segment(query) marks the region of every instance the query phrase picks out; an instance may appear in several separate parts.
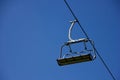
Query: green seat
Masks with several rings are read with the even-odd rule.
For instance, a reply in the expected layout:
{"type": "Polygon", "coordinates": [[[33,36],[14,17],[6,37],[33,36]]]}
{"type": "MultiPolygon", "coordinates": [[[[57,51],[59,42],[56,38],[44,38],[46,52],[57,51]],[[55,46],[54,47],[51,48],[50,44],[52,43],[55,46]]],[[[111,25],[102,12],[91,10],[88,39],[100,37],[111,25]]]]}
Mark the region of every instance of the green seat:
{"type": "Polygon", "coordinates": [[[92,61],[93,59],[92,55],[90,54],[83,54],[85,55],[75,56],[76,57],[63,58],[57,59],[57,62],[59,66],[62,66],[72,64],[84,62],[88,61],[92,61]]]}

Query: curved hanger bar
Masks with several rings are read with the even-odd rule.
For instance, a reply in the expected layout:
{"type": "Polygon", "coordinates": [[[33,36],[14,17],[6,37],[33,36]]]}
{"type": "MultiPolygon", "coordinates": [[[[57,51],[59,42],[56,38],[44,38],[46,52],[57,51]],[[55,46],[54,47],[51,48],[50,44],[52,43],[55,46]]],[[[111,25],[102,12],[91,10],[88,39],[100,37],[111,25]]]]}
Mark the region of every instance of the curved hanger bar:
{"type": "Polygon", "coordinates": [[[71,38],[71,32],[75,23],[78,21],[76,20],[72,21],[70,21],[71,25],[69,29],[68,36],[68,38],[70,41],[75,40],[71,38]]]}

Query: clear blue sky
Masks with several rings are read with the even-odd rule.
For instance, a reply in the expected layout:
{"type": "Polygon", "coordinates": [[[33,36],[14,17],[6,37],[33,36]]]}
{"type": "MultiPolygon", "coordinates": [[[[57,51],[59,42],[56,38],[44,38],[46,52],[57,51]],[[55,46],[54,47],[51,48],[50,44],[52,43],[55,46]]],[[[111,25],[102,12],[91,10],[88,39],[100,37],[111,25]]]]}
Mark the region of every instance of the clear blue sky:
{"type": "MultiPolygon", "coordinates": [[[[81,63],[62,67],[58,66],[56,60],[59,56],[60,50],[61,45],[68,40],[67,36],[68,32],[68,29],[70,25],[69,21],[75,19],[71,15],[63,0],[0,0],[0,80],[112,80],[111,76],[109,74],[103,65],[98,57],[92,62],[81,63]]],[[[110,69],[116,78],[118,80],[120,79],[120,45],[119,47],[120,41],[120,5],[120,1],[118,0],[67,0],[73,9],[79,20],[87,33],[88,33],[89,37],[95,41],[95,45],[100,54],[108,65],[110,69]]],[[[73,36],[78,37],[82,35],[80,28],[76,25],[77,28],[75,29],[76,35],[73,36]]]]}

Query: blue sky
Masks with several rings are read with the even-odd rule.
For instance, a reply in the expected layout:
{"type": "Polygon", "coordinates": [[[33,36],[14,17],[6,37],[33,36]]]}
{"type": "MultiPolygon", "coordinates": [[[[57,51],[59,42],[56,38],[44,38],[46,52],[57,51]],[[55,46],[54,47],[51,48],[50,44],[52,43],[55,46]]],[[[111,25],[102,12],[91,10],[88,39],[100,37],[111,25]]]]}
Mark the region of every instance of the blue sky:
{"type": "MultiPolygon", "coordinates": [[[[67,36],[68,32],[68,29],[70,25],[69,21],[75,19],[71,15],[63,0],[1,0],[0,3],[0,80],[113,80],[103,65],[98,57],[92,62],[88,62],[71,65],[61,67],[57,65],[56,59],[59,57],[60,49],[61,45],[68,40],[67,36]]],[[[80,22],[83,27],[88,34],[90,38],[94,40],[97,49],[107,64],[117,80],[119,80],[120,76],[120,66],[119,62],[120,52],[119,42],[120,40],[119,36],[120,26],[120,1],[118,0],[67,0],[74,11],[80,22]]],[[[74,30],[73,35],[75,38],[84,37],[84,35],[81,31],[77,24],[74,30]]]]}

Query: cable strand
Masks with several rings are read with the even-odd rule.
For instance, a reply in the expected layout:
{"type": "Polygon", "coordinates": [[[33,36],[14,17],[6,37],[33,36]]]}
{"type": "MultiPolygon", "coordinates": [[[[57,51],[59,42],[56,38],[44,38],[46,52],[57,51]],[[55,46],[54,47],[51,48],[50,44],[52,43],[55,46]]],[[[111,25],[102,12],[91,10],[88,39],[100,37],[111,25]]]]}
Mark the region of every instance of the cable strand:
{"type": "Polygon", "coordinates": [[[95,47],[92,43],[89,37],[86,32],[81,25],[78,19],[74,13],[69,5],[66,0],[64,0],[65,3],[73,16],[77,21],[78,24],[85,35],[87,39],[88,39],[90,43],[93,47],[96,53],[105,67],[113,79],[114,80],[116,80],[113,74],[103,59],[95,47]]]}

